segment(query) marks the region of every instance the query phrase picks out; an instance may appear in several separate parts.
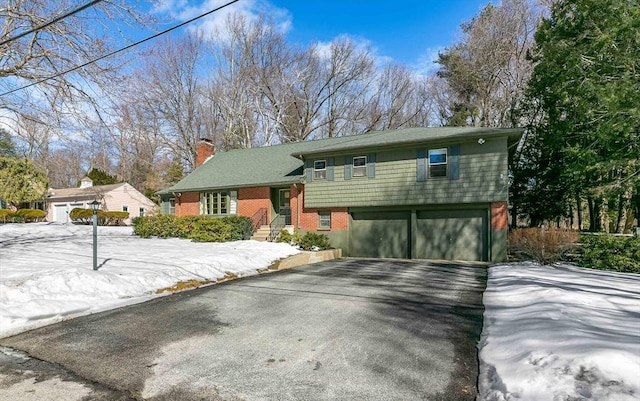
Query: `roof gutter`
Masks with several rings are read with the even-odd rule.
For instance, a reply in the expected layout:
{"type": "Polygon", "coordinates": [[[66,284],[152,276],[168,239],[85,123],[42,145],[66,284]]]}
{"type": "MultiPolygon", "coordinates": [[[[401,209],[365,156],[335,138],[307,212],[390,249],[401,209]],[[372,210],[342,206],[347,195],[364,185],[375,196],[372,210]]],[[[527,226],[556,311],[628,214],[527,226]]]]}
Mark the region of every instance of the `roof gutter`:
{"type": "Polygon", "coordinates": [[[412,140],[394,141],[382,142],[374,144],[336,146],[329,148],[304,152],[300,152],[292,153],[291,156],[302,160],[307,156],[311,156],[334,153],[343,153],[358,149],[373,149],[385,146],[402,147],[406,147],[424,143],[428,143],[447,142],[487,137],[493,138],[506,137],[519,139],[525,128],[510,128],[508,129],[489,129],[482,131],[469,132],[462,134],[443,137],[427,138],[421,138],[412,140]]]}

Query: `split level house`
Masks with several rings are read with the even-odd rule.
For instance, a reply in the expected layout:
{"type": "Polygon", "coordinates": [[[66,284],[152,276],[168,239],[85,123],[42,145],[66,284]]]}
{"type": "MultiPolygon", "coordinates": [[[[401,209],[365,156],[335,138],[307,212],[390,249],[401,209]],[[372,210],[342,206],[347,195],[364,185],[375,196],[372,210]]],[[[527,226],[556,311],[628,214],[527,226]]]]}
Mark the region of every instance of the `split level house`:
{"type": "Polygon", "coordinates": [[[158,206],[143,194],[126,182],[107,185],[93,185],[93,181],[87,177],[83,177],[79,187],[71,188],[50,189],[45,202],[45,209],[47,213],[47,220],[51,222],[66,223],[70,222],[69,215],[70,211],[75,208],[90,208],[89,204],[95,200],[101,203],[100,209],[107,211],[123,211],[129,213],[129,218],[124,220],[125,224],[130,224],[132,218],[145,215],[156,210],[158,206]]]}
{"type": "Polygon", "coordinates": [[[284,227],[301,233],[312,231],[326,234],[334,247],[342,249],[345,256],[354,257],[405,258],[481,261],[504,261],[507,256],[508,196],[508,156],[522,135],[522,129],[464,128],[411,128],[215,153],[211,142],[204,140],[198,144],[198,167],[174,186],[160,191],[162,202],[161,212],[179,216],[200,215],[219,216],[238,215],[251,217],[255,225],[277,231],[284,227]]]}

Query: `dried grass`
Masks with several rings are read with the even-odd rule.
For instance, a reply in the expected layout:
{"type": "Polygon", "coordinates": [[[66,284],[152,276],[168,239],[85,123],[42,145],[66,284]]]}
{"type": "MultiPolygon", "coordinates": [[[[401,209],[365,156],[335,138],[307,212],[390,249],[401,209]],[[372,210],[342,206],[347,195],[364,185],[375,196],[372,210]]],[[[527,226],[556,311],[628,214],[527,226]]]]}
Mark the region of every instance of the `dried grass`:
{"type": "Polygon", "coordinates": [[[579,233],[575,231],[563,229],[540,227],[542,228],[533,228],[517,229],[510,231],[508,240],[509,242],[509,251],[511,256],[517,259],[532,259],[542,264],[554,263],[561,260],[570,251],[575,248],[579,240],[579,233]]]}

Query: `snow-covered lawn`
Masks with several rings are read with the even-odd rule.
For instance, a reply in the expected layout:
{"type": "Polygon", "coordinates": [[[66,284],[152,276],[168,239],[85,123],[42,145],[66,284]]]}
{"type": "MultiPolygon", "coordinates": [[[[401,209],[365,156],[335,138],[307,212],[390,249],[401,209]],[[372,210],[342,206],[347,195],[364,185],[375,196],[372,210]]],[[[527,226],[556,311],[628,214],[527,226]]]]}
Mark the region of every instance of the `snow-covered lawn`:
{"type": "Polygon", "coordinates": [[[192,279],[216,282],[227,275],[246,276],[257,274],[258,269],[268,268],[273,261],[300,252],[287,244],[246,241],[223,243],[197,243],[182,239],[142,239],[132,235],[132,227],[98,227],[98,270],[93,272],[92,227],[43,223],[31,224],[0,224],[0,338],[59,321],[69,317],[92,313],[146,300],[156,296],[155,290],[173,286],[178,282],[192,279]]]}
{"type": "MultiPolygon", "coordinates": [[[[533,264],[506,264],[490,268],[487,289],[484,295],[485,317],[480,349],[480,401],[565,401],[591,400],[614,401],[640,400],[640,275],[597,271],[568,266],[540,266],[533,264]]],[[[99,227],[98,262],[101,266],[97,272],[92,270],[91,226],[43,224],[0,224],[0,337],[6,336],[71,317],[143,301],[155,296],[155,290],[191,279],[217,281],[229,273],[239,276],[253,275],[276,260],[299,252],[288,245],[245,241],[222,244],[198,243],[176,239],[141,239],[131,235],[131,227],[99,227]]]]}
{"type": "Polygon", "coordinates": [[[640,400],[640,275],[591,270],[568,266],[541,266],[533,264],[511,264],[490,267],[487,289],[484,295],[485,315],[480,351],[480,400],[573,401],[592,400],[613,401],[640,400]]]}

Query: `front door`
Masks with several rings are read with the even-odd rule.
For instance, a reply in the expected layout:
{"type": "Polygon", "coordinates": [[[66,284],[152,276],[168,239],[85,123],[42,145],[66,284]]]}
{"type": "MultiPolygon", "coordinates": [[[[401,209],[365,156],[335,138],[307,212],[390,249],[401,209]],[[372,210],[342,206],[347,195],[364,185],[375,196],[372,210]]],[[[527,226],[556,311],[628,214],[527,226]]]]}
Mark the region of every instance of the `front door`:
{"type": "Polygon", "coordinates": [[[290,189],[280,189],[279,192],[279,215],[284,216],[285,225],[292,225],[291,217],[290,196],[290,189]]]}

